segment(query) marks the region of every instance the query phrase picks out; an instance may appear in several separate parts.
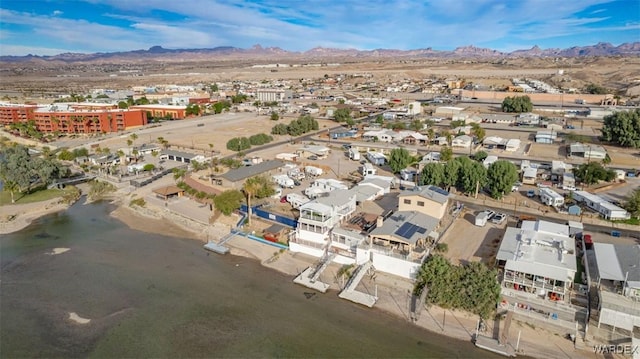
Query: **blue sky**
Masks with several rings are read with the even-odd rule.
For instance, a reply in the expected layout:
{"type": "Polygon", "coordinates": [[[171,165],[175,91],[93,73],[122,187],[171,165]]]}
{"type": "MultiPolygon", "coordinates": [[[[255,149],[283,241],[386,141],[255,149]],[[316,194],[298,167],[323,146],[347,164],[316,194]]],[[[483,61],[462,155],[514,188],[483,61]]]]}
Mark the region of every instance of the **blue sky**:
{"type": "Polygon", "coordinates": [[[640,0],[349,0],[255,0],[251,1],[185,0],[1,0],[0,5],[0,55],[50,55],[66,52],[106,52],[145,49],[158,44],[166,48],[200,48],[221,46],[250,47],[256,44],[279,47],[293,51],[303,51],[319,46],[325,47],[366,49],[413,49],[431,47],[438,50],[451,50],[459,46],[472,45],[506,51],[527,48],[537,45],[543,48],[582,46],[606,41],[616,45],[626,42],[640,41],[640,0]]]}

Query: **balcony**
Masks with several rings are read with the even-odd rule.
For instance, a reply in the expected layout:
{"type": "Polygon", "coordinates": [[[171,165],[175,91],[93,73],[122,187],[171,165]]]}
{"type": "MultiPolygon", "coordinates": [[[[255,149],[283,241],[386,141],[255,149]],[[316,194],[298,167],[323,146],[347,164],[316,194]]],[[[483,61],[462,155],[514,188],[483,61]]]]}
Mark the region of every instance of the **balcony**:
{"type": "Polygon", "coordinates": [[[306,240],[305,240],[295,236],[290,239],[290,242],[292,242],[309,247],[310,247],[323,250],[329,245],[329,242],[320,243],[318,242],[306,240]]]}
{"type": "Polygon", "coordinates": [[[563,295],[566,293],[566,288],[563,286],[559,286],[553,285],[547,282],[539,280],[535,280],[528,279],[521,275],[506,272],[503,277],[503,281],[506,282],[536,289],[543,289],[563,295]]]}

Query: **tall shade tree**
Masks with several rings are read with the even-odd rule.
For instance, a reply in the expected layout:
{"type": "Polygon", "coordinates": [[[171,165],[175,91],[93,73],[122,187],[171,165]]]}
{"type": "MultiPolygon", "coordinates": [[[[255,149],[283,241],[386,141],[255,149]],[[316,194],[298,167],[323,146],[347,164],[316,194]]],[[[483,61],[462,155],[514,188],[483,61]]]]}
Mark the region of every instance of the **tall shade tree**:
{"type": "Polygon", "coordinates": [[[216,195],[213,199],[214,204],[216,209],[225,215],[230,215],[234,211],[240,208],[244,196],[243,193],[237,190],[226,190],[220,194],[216,195]]]}
{"type": "Polygon", "coordinates": [[[461,165],[459,161],[449,160],[451,161],[446,162],[444,166],[443,180],[442,184],[445,189],[450,190],[451,187],[456,185],[458,181],[459,174],[461,165]]]}
{"type": "Polygon", "coordinates": [[[406,149],[402,148],[396,148],[391,150],[389,158],[389,164],[393,172],[397,173],[404,169],[408,166],[413,162],[413,158],[406,149]]]}
{"type": "Polygon", "coordinates": [[[480,163],[473,161],[467,157],[457,157],[454,161],[460,162],[460,166],[458,175],[457,188],[468,194],[475,193],[476,189],[485,185],[487,177],[487,172],[485,167],[480,163]]]}
{"type": "Polygon", "coordinates": [[[444,183],[445,175],[445,168],[443,164],[437,163],[429,163],[424,166],[421,172],[419,179],[419,185],[433,185],[440,186],[444,183]]]}
{"type": "Polygon", "coordinates": [[[611,115],[605,116],[602,130],[602,140],[614,143],[620,146],[625,147],[640,148],[640,109],[636,109],[632,111],[622,111],[616,112],[611,115]]]}
{"type": "Polygon", "coordinates": [[[615,173],[613,170],[604,168],[601,163],[595,162],[591,162],[580,165],[572,170],[577,180],[581,183],[587,184],[589,185],[597,183],[601,180],[606,181],[612,181],[615,177],[615,173]]]}
{"type": "Polygon", "coordinates": [[[516,166],[511,162],[504,160],[498,160],[490,165],[487,171],[488,188],[491,197],[495,199],[501,199],[505,193],[509,193],[512,187],[518,179],[518,172],[516,166]]]}

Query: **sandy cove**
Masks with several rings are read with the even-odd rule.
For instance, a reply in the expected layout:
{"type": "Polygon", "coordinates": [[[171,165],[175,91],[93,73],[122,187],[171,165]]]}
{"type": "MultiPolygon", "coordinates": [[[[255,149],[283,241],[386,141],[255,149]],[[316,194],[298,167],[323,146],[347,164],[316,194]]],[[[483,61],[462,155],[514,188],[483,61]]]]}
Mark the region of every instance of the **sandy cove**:
{"type": "Polygon", "coordinates": [[[65,202],[60,198],[55,198],[50,200],[41,202],[22,204],[8,204],[0,206],[0,234],[6,234],[18,231],[26,227],[35,220],[43,216],[65,210],[69,207],[69,204],[65,202]]]}

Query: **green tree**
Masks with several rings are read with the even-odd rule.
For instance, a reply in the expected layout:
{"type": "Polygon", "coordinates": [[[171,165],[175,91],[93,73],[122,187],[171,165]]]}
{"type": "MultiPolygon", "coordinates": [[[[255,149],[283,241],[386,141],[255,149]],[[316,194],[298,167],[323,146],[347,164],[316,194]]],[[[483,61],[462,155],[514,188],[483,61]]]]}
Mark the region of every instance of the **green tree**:
{"type": "Polygon", "coordinates": [[[461,165],[459,161],[450,160],[444,164],[444,175],[442,184],[445,189],[449,190],[453,186],[455,186],[458,181],[460,170],[461,165]]]}
{"type": "Polygon", "coordinates": [[[118,104],[118,108],[121,109],[126,109],[130,106],[129,105],[126,101],[119,101],[118,104]]]}
{"type": "Polygon", "coordinates": [[[516,113],[531,112],[533,108],[533,105],[529,96],[522,96],[506,97],[503,101],[501,107],[503,112],[516,113]]]}
{"type": "Polygon", "coordinates": [[[174,179],[177,182],[181,182],[183,181],[185,177],[187,172],[185,169],[179,168],[174,168],[172,171],[174,179]]]}
{"type": "Polygon", "coordinates": [[[635,188],[637,189],[633,190],[629,198],[626,202],[625,204],[625,208],[631,215],[632,216],[636,218],[640,218],[640,188],[635,188]]]}
{"type": "Polygon", "coordinates": [[[422,130],[424,127],[424,125],[422,121],[418,119],[414,119],[416,120],[412,120],[409,126],[410,129],[417,132],[422,130]]]}
{"type": "Polygon", "coordinates": [[[215,208],[225,215],[229,215],[240,208],[244,197],[243,193],[237,190],[226,190],[213,198],[215,208]]]}
{"type": "Polygon", "coordinates": [[[192,116],[190,115],[196,116],[200,115],[201,111],[201,109],[199,105],[197,104],[190,104],[186,106],[185,113],[188,116],[192,116]]]}
{"type": "Polygon", "coordinates": [[[30,190],[32,184],[48,184],[62,175],[62,167],[57,161],[40,157],[32,158],[29,154],[27,146],[17,145],[3,149],[3,155],[0,159],[0,178],[4,182],[10,184],[12,191],[24,192],[30,190]]]}
{"type": "Polygon", "coordinates": [[[417,276],[414,293],[418,294],[424,290],[428,290],[425,302],[435,304],[444,308],[462,309],[476,314],[485,319],[489,318],[494,311],[500,297],[500,286],[496,279],[497,274],[495,270],[491,270],[481,263],[477,262],[472,262],[464,266],[454,266],[442,255],[437,253],[429,257],[421,267],[417,276]]]}
{"type": "Polygon", "coordinates": [[[150,164],[145,164],[143,168],[143,171],[148,172],[153,171],[155,169],[155,165],[148,163],[150,164]]]}
{"type": "Polygon", "coordinates": [[[465,193],[470,194],[474,193],[478,187],[482,188],[485,184],[487,179],[487,172],[485,167],[480,163],[473,161],[467,157],[457,157],[452,161],[458,161],[460,165],[456,187],[465,193]]]}
{"type": "Polygon", "coordinates": [[[439,163],[427,163],[422,170],[419,177],[419,185],[433,185],[440,186],[444,183],[445,175],[445,166],[439,163]]]}
{"type": "Polygon", "coordinates": [[[576,179],[581,183],[587,184],[589,185],[594,184],[601,180],[606,182],[612,181],[615,177],[615,173],[613,170],[604,168],[601,163],[595,162],[590,162],[588,163],[579,165],[579,166],[574,168],[573,171],[576,179]]]}
{"type": "Polygon", "coordinates": [[[389,157],[389,165],[394,173],[397,173],[408,166],[413,162],[413,158],[405,148],[395,148],[391,150],[389,157]]]}
{"type": "Polygon", "coordinates": [[[377,115],[375,119],[375,123],[379,124],[380,125],[384,124],[384,117],[381,115],[377,115]]]}
{"type": "Polygon", "coordinates": [[[605,116],[602,131],[601,139],[604,141],[611,142],[620,146],[625,147],[640,148],[640,109],[636,109],[632,111],[623,111],[615,112],[611,115],[605,116]]]}
{"type": "Polygon", "coordinates": [[[446,162],[450,161],[453,157],[453,150],[449,147],[443,147],[440,152],[440,157],[441,161],[446,162]]]}
{"type": "Polygon", "coordinates": [[[251,199],[257,195],[257,194],[263,186],[265,181],[265,177],[258,176],[252,177],[247,179],[243,185],[242,190],[245,195],[247,203],[247,212],[248,210],[247,221],[248,225],[251,226],[252,209],[251,206],[251,199]]]}
{"type": "Polygon", "coordinates": [[[263,145],[272,141],[273,137],[263,133],[253,135],[249,137],[249,141],[252,146],[256,146],[263,145]]]}
{"type": "Polygon", "coordinates": [[[276,125],[271,129],[271,134],[276,135],[284,135],[288,134],[288,126],[285,124],[281,123],[276,125]]]}
{"type": "Polygon", "coordinates": [[[274,121],[278,121],[280,118],[279,114],[275,111],[272,111],[270,116],[270,120],[274,121]]]}
{"type": "Polygon", "coordinates": [[[226,145],[226,148],[233,151],[240,152],[238,151],[243,151],[250,148],[251,144],[249,139],[245,137],[240,137],[238,138],[233,138],[228,141],[226,145]]]}
{"type": "Polygon", "coordinates": [[[485,129],[481,127],[478,123],[472,123],[472,128],[471,132],[476,138],[480,143],[485,137],[486,135],[486,133],[485,129]]]}
{"type": "Polygon", "coordinates": [[[607,94],[611,92],[602,86],[595,84],[591,83],[585,87],[585,93],[592,94],[607,94]]]}
{"type": "Polygon", "coordinates": [[[478,151],[473,155],[473,159],[479,162],[485,161],[483,160],[486,159],[488,155],[487,152],[483,151],[478,151]]]}
{"type": "Polygon", "coordinates": [[[352,119],[350,111],[348,108],[341,108],[334,111],[334,119],[335,121],[340,123],[345,122],[347,122],[347,120],[352,119]]]}
{"type": "Polygon", "coordinates": [[[518,170],[514,164],[505,160],[498,160],[490,165],[487,171],[487,179],[490,196],[495,199],[501,199],[505,193],[509,193],[512,187],[518,179],[518,170]]]}

